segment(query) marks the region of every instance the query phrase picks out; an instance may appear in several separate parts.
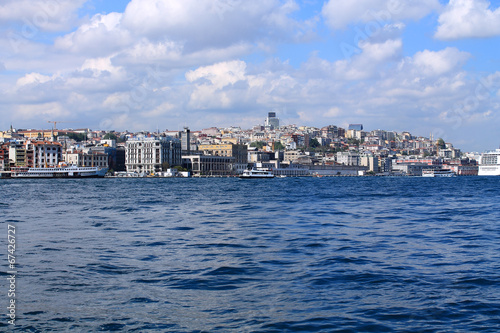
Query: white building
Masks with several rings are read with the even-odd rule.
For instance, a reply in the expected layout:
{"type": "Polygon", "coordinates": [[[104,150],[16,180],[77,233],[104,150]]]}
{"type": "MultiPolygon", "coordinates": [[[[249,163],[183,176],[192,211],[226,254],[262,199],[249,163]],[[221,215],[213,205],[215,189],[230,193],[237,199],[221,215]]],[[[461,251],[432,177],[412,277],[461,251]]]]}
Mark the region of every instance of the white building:
{"type": "Polygon", "coordinates": [[[337,162],[340,164],[356,166],[358,166],[360,161],[360,157],[359,154],[351,152],[337,152],[337,162]]]}
{"type": "Polygon", "coordinates": [[[11,144],[9,148],[9,157],[16,166],[39,167],[48,167],[57,166],[58,163],[62,161],[62,146],[59,142],[40,140],[35,141],[26,141],[25,143],[15,144],[11,144]]]}
{"type": "Polygon", "coordinates": [[[127,172],[148,173],[153,173],[160,172],[165,167],[164,163],[168,162],[168,167],[173,166],[181,165],[182,161],[181,154],[181,142],[177,139],[169,137],[150,137],[152,138],[143,137],[139,138],[132,138],[126,142],[126,159],[125,163],[127,172]]]}
{"type": "Polygon", "coordinates": [[[78,151],[69,151],[64,154],[64,159],[68,164],[75,165],[79,167],[95,167],[108,168],[109,165],[108,160],[108,154],[92,152],[88,152],[78,151]]]}

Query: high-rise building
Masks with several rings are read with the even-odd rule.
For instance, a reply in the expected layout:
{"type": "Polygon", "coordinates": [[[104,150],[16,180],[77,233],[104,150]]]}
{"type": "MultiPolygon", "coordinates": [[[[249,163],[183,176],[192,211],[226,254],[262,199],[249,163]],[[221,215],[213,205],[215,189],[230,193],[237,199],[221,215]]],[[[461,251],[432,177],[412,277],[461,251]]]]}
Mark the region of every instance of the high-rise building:
{"type": "Polygon", "coordinates": [[[265,125],[266,129],[270,129],[271,130],[279,128],[279,118],[276,117],[276,112],[268,112],[268,116],[265,121],[265,125]]]}
{"type": "Polygon", "coordinates": [[[190,131],[188,127],[184,127],[183,133],[182,131],[181,134],[181,144],[182,154],[189,155],[191,150],[190,147],[190,131]]]}

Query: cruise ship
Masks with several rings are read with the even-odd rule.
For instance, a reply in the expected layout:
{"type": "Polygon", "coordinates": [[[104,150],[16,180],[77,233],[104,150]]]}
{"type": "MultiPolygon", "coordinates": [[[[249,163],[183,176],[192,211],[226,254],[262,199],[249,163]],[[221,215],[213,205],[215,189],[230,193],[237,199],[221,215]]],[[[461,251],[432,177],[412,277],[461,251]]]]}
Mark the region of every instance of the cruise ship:
{"type": "Polygon", "coordinates": [[[479,160],[479,167],[478,176],[500,176],[500,148],[492,151],[488,151],[482,154],[479,160]]]}
{"type": "Polygon", "coordinates": [[[60,165],[56,167],[44,167],[40,168],[28,167],[22,167],[12,168],[10,174],[11,178],[87,178],[104,177],[108,170],[108,168],[91,167],[79,167],[72,165],[60,165]]]}

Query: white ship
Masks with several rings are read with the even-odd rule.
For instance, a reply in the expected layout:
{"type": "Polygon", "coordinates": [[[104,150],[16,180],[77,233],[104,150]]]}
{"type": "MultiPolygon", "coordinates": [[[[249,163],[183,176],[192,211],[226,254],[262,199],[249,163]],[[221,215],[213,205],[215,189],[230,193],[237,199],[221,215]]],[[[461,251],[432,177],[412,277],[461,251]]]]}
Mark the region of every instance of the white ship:
{"type": "Polygon", "coordinates": [[[79,167],[72,165],[69,166],[64,164],[62,164],[56,167],[45,167],[39,168],[29,167],[22,167],[12,168],[10,173],[12,178],[87,178],[104,177],[108,170],[108,168],[91,167],[79,167]]]}
{"type": "Polygon", "coordinates": [[[426,169],[422,170],[422,177],[453,177],[457,175],[451,170],[445,169],[444,169],[426,169]]]}
{"type": "Polygon", "coordinates": [[[268,170],[258,169],[252,169],[250,170],[244,170],[243,174],[238,177],[241,178],[273,178],[275,177],[273,173],[272,172],[268,170]]]}
{"type": "Polygon", "coordinates": [[[479,160],[479,165],[478,176],[500,176],[500,148],[492,151],[488,151],[482,154],[479,160]]]}

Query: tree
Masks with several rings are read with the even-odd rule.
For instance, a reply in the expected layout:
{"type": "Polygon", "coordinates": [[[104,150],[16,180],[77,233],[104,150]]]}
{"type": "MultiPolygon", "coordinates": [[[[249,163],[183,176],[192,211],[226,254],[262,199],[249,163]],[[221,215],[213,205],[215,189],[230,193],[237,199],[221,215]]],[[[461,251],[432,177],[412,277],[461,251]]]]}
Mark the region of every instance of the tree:
{"type": "Polygon", "coordinates": [[[316,138],[314,138],[310,140],[309,147],[313,149],[315,149],[321,146],[319,142],[316,138]]]}
{"type": "Polygon", "coordinates": [[[257,147],[258,149],[262,149],[266,144],[265,142],[261,141],[255,141],[250,144],[250,147],[257,147]]]}
{"type": "Polygon", "coordinates": [[[105,140],[115,140],[116,142],[117,138],[116,134],[109,132],[111,133],[104,134],[106,135],[102,138],[105,140]]]}
{"type": "Polygon", "coordinates": [[[87,137],[88,136],[84,133],[73,133],[69,132],[71,133],[67,133],[67,135],[69,138],[74,140],[78,142],[85,141],[86,141],[87,137]]]}
{"type": "Polygon", "coordinates": [[[175,166],[172,168],[177,169],[178,172],[184,172],[189,170],[185,168],[180,166],[175,166]]]}
{"type": "Polygon", "coordinates": [[[167,162],[163,162],[162,165],[162,171],[165,171],[170,168],[170,164],[167,162]]]}
{"type": "Polygon", "coordinates": [[[446,147],[445,141],[441,138],[439,138],[436,143],[436,145],[438,148],[439,149],[445,149],[446,147]]]}
{"type": "Polygon", "coordinates": [[[285,150],[285,146],[279,141],[277,142],[275,142],[274,145],[274,149],[277,150],[285,150]]]}

